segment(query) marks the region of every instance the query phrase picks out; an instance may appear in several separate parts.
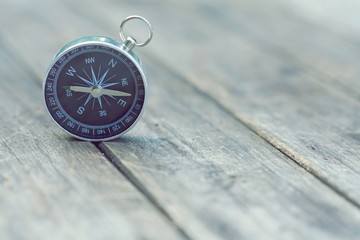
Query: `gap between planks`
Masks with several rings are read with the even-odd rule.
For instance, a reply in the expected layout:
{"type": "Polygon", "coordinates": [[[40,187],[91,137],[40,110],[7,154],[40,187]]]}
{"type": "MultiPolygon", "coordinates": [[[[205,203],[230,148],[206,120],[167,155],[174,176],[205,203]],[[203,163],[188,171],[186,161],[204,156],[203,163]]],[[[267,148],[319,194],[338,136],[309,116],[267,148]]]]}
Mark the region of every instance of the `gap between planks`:
{"type": "MultiPolygon", "coordinates": [[[[104,144],[100,143],[93,142],[92,144],[98,149],[117,171],[125,177],[149,202],[159,213],[165,217],[169,222],[184,239],[191,240],[189,235],[171,216],[161,205],[158,201],[153,195],[125,165],[113,154],[111,150],[107,148],[104,144]]],[[[5,39],[2,38],[1,31],[0,34],[0,46],[4,49],[5,53],[15,60],[16,64],[22,67],[27,74],[29,74],[30,78],[36,86],[42,88],[41,81],[35,80],[39,78],[37,75],[21,56],[14,50],[15,48],[11,48],[5,39]],[[9,49],[14,49],[10,51],[9,49]]]]}
{"type": "MultiPolygon", "coordinates": [[[[264,130],[249,121],[247,117],[240,114],[237,115],[223,104],[212,97],[191,81],[191,76],[184,74],[166,61],[158,54],[151,50],[151,55],[144,52],[149,58],[154,60],[154,55],[157,58],[159,65],[165,66],[173,72],[176,71],[179,76],[186,81],[199,92],[201,93],[213,102],[217,104],[217,106],[223,109],[245,126],[263,139],[302,168],[304,169],[328,187],[334,192],[346,200],[351,204],[360,210],[360,202],[357,201],[349,195],[338,186],[327,179],[323,176],[314,168],[305,164],[304,157],[299,154],[297,157],[295,149],[284,148],[281,139],[275,139],[271,136],[265,134],[264,130]]],[[[315,67],[311,67],[302,60],[296,57],[293,52],[291,52],[287,49],[283,49],[277,44],[264,38],[256,32],[250,32],[246,25],[242,24],[242,28],[245,29],[248,34],[248,38],[256,41],[246,41],[247,44],[265,51],[268,55],[272,55],[275,53],[278,58],[284,58],[290,60],[302,69],[306,75],[315,76],[320,80],[317,84],[332,91],[333,92],[354,102],[358,103],[354,94],[346,94],[343,88],[340,89],[330,83],[325,81],[326,78],[334,79],[315,67]]],[[[68,7],[66,3],[63,5],[68,8],[68,10],[83,16],[85,18],[90,19],[88,12],[80,11],[68,7]]],[[[107,25],[105,20],[98,18],[96,24],[101,27],[106,28],[107,25]]],[[[225,27],[220,23],[214,20],[212,23],[220,27],[225,27]]],[[[237,33],[230,33],[231,31],[228,33],[237,36],[237,33]]],[[[315,27],[317,27],[321,29],[320,25],[315,27]]]]}
{"type": "Polygon", "coordinates": [[[96,147],[114,167],[144,196],[173,226],[177,230],[180,235],[186,239],[191,240],[189,235],[171,216],[161,205],[151,192],[146,188],[136,176],[132,173],[130,169],[126,167],[116,155],[108,148],[102,143],[93,143],[96,147]]]}
{"type": "Polygon", "coordinates": [[[343,191],[335,185],[329,182],[324,178],[319,175],[314,169],[308,166],[301,164],[303,162],[301,156],[297,156],[290,151],[286,149],[281,147],[281,143],[272,140],[272,138],[261,132],[263,132],[260,128],[248,121],[246,117],[240,117],[236,115],[224,105],[220,102],[215,99],[210,95],[206,92],[202,90],[197,86],[183,74],[165,61],[161,61],[159,56],[154,57],[155,54],[150,55],[146,53],[143,54],[157,62],[159,66],[161,65],[166,67],[168,69],[180,79],[188,84],[206,99],[209,99],[210,102],[215,105],[237,121],[276,149],[283,154],[297,165],[302,168],[321,182],[338,195],[360,210],[360,203],[354,200],[350,197],[343,191]]]}
{"type": "MultiPolygon", "coordinates": [[[[330,183],[324,178],[319,175],[310,167],[302,165],[301,157],[297,157],[288,150],[281,147],[281,143],[274,141],[270,137],[265,134],[262,134],[262,130],[249,122],[245,116],[241,117],[237,116],[223,104],[212,97],[206,92],[202,90],[191,81],[187,76],[183,74],[174,67],[166,62],[161,60],[163,58],[152,51],[151,54],[144,52],[143,54],[163,66],[169,69],[181,79],[187,83],[199,93],[208,99],[218,107],[222,109],[239,122],[258,136],[263,139],[273,147],[283,154],[292,161],[305,170],[338,195],[357,208],[360,209],[360,203],[347,196],[348,195],[335,185],[330,183]]],[[[157,209],[176,227],[183,236],[189,238],[187,233],[177,225],[168,213],[161,207],[156,199],[134,175],[134,174],[119,161],[114,161],[111,156],[115,156],[109,149],[102,147],[102,144],[97,144],[96,146],[101,153],[105,154],[106,158],[113,164],[115,168],[129,180],[133,186],[137,188],[153,205],[157,209]]],[[[31,69],[23,58],[14,50],[11,51],[7,49],[17,49],[12,47],[10,43],[3,39],[0,33],[0,44],[4,45],[3,49],[21,65],[39,87],[42,87],[41,82],[34,80],[38,78],[36,73],[31,69]]],[[[256,36],[252,36],[254,39],[262,41],[266,47],[263,48],[272,53],[276,52],[281,49],[279,46],[266,42],[260,37],[256,36]]],[[[283,49],[281,55],[276,55],[283,57],[285,56],[290,57],[303,67],[307,67],[301,60],[297,59],[290,53],[283,49]]],[[[330,88],[333,90],[349,97],[341,91],[334,88],[323,82],[322,85],[330,88]]],[[[101,19],[95,23],[101,26],[106,26],[106,24],[101,19]]],[[[313,67],[312,70],[320,75],[324,74],[314,67],[313,67]]],[[[88,17],[85,13],[76,11],[76,13],[88,17]]],[[[68,7],[64,2],[63,6],[68,7]]],[[[74,9],[68,8],[69,10],[74,11],[74,9]]],[[[258,47],[259,47],[259,44],[253,44],[258,47]]],[[[324,78],[329,76],[323,75],[324,78]]]]}

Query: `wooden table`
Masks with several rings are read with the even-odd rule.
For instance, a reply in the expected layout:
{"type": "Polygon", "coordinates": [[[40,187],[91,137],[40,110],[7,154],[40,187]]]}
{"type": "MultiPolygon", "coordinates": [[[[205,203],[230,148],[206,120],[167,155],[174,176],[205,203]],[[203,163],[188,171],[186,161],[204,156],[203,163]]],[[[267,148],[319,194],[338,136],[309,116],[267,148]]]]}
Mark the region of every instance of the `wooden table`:
{"type": "Polygon", "coordinates": [[[326,0],[246,0],[121,1],[115,0],[89,1],[1,0],[0,53],[1,93],[0,112],[0,239],[15,239],[206,239],[360,239],[360,2],[353,0],[344,1],[326,0]],[[42,85],[47,67],[57,50],[72,39],[89,35],[102,35],[118,38],[118,26],[125,17],[133,14],[145,15],[154,25],[155,37],[148,47],[135,50],[143,61],[150,83],[149,103],[141,121],[133,130],[119,140],[94,144],[73,139],[55,125],[46,112],[43,102],[42,85]]]}

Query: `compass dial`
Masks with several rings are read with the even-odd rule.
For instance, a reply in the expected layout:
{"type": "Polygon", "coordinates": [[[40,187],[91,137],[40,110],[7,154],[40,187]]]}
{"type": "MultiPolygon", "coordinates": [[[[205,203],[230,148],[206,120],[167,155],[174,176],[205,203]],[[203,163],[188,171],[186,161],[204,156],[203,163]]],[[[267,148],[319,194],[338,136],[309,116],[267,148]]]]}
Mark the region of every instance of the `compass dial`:
{"type": "Polygon", "coordinates": [[[96,141],[110,140],[117,137],[129,129],[134,125],[141,114],[145,100],[146,86],[144,75],[139,65],[130,54],[118,47],[113,45],[100,42],[89,42],[87,43],[79,44],[57,57],[48,72],[44,87],[44,92],[46,105],[51,116],[59,126],[72,135],[83,140],[96,141]]]}

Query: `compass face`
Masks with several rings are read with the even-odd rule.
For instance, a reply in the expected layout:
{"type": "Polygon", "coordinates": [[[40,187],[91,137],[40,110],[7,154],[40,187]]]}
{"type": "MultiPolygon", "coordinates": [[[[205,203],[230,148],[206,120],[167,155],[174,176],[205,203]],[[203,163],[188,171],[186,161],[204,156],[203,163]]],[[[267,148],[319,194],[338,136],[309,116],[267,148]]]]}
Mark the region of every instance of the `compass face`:
{"type": "Polygon", "coordinates": [[[130,55],[117,47],[108,44],[92,42],[80,44],[57,57],[50,69],[47,76],[44,87],[44,92],[46,105],[51,116],[57,124],[67,132],[76,137],[84,140],[95,141],[100,141],[113,139],[128,130],[135,124],[142,111],[145,99],[146,82],[142,71],[138,63],[136,63],[130,55]]]}

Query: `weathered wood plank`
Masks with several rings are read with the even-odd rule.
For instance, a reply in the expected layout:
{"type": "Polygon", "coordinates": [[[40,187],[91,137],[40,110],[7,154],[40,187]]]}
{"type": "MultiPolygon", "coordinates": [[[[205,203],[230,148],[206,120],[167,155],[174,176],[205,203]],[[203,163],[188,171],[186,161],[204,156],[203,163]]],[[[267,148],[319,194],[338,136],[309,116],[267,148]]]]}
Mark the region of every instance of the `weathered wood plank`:
{"type": "Polygon", "coordinates": [[[360,30],[359,28],[360,20],[358,13],[360,9],[360,5],[359,1],[355,0],[350,0],[345,2],[341,2],[336,0],[324,0],[316,1],[306,0],[302,1],[290,0],[289,1],[277,0],[278,4],[284,4],[284,6],[288,7],[313,23],[321,24],[323,27],[328,26],[327,28],[335,29],[340,32],[344,33],[353,34],[358,34],[360,30]]]}
{"type": "MultiPolygon", "coordinates": [[[[130,134],[125,138],[115,142],[99,145],[121,168],[125,168],[129,178],[141,188],[147,189],[172,216],[182,226],[194,237],[208,239],[216,235],[220,238],[231,238],[235,236],[247,239],[259,238],[268,239],[293,239],[315,238],[338,239],[342,237],[357,239],[359,225],[359,211],[349,204],[270,146],[253,134],[232,117],[231,113],[221,110],[215,101],[185,83],[183,78],[169,72],[162,61],[157,61],[150,55],[145,59],[153,84],[153,97],[143,122],[130,134]]],[[[87,21],[68,13],[67,18],[71,26],[67,25],[66,33],[73,33],[87,21]]],[[[188,51],[181,53],[180,49],[172,53],[177,56],[186,56],[186,59],[177,58],[180,68],[189,69],[189,64],[183,64],[187,61],[194,64],[196,59],[191,62],[188,51]]],[[[28,43],[24,42],[24,51],[22,55],[35,71],[39,71],[31,60],[35,53],[33,49],[27,49],[28,43]]],[[[166,53],[159,48],[171,49],[169,39],[158,36],[156,41],[166,45],[155,47],[162,54],[166,53]]],[[[97,24],[102,26],[116,24],[114,18],[98,23],[89,19],[92,28],[101,31],[97,24]]],[[[43,49],[46,54],[54,49],[53,42],[44,42],[43,49]]],[[[63,34],[61,28],[54,25],[44,32],[50,35],[52,31],[63,34]]],[[[16,42],[24,41],[15,37],[22,31],[20,27],[11,33],[16,42]]],[[[215,78],[210,73],[202,75],[202,80],[215,78]]],[[[196,48],[192,48],[196,56],[201,56],[196,48]]],[[[180,40],[190,46],[194,46],[187,42],[184,37],[180,40]]],[[[31,19],[36,27],[42,22],[37,22],[32,19],[31,19]]],[[[208,49],[203,48],[201,53],[206,54],[208,49]]],[[[168,30],[160,21],[156,23],[168,30]]],[[[151,18],[160,12],[153,12],[151,18]]],[[[249,53],[257,52],[250,48],[249,53]]]]}
{"type": "MultiPolygon", "coordinates": [[[[333,88],[318,82],[302,65],[283,54],[275,55],[270,55],[263,51],[270,48],[270,44],[249,43],[249,38],[243,37],[247,32],[243,33],[238,25],[241,21],[235,17],[239,15],[236,10],[239,5],[236,1],[227,1],[228,5],[216,4],[216,12],[208,13],[209,8],[199,12],[205,5],[188,4],[184,2],[177,2],[175,7],[179,13],[168,16],[169,5],[155,6],[162,14],[153,14],[154,10],[150,8],[140,10],[145,14],[152,17],[154,24],[159,26],[157,42],[150,50],[155,50],[151,54],[156,55],[165,63],[168,68],[175,69],[189,79],[195,85],[214,99],[261,136],[339,192],[356,205],[360,205],[359,171],[355,170],[360,168],[358,142],[360,131],[358,122],[360,111],[358,102],[333,88]],[[222,18],[226,9],[234,9],[230,19],[224,23],[222,18]],[[172,43],[181,42],[182,47],[176,47],[172,43]],[[224,25],[233,22],[233,28],[224,25]]],[[[116,22],[115,9],[103,7],[100,11],[106,12],[109,23],[116,22]]],[[[272,39],[272,35],[268,33],[268,38],[272,39]]]]}
{"type": "Polygon", "coordinates": [[[360,102],[360,81],[358,80],[360,73],[358,66],[360,65],[358,44],[360,37],[360,31],[359,27],[360,18],[358,13],[360,9],[360,5],[359,1],[351,1],[341,2],[332,0],[328,1],[286,1],[278,0],[277,4],[286,6],[289,10],[288,12],[295,17],[289,22],[288,39],[291,37],[295,41],[287,41],[284,35],[282,40],[287,42],[286,46],[286,50],[298,58],[309,67],[311,66],[314,70],[313,74],[324,81],[326,80],[329,84],[341,89],[347,94],[355,98],[360,102]],[[298,31],[302,32],[299,39],[295,37],[294,25],[297,25],[298,31]]]}
{"type": "Polygon", "coordinates": [[[1,100],[0,105],[0,205],[1,212],[0,219],[0,231],[1,239],[98,239],[184,239],[178,231],[176,226],[168,221],[140,192],[129,183],[97,149],[94,145],[84,142],[73,141],[53,126],[43,108],[42,93],[41,88],[35,84],[33,79],[2,51],[3,45],[0,45],[1,100]]]}
{"type": "MultiPolygon", "coordinates": [[[[337,1],[287,1],[281,0],[265,1],[261,0],[249,1],[239,1],[228,0],[220,2],[210,1],[199,1],[199,14],[207,17],[208,21],[222,29],[231,31],[267,53],[298,65],[301,69],[314,76],[321,82],[342,91],[360,101],[360,81],[358,81],[360,61],[358,57],[359,53],[358,43],[360,35],[360,31],[353,26],[360,20],[359,16],[353,13],[360,8],[360,4],[356,1],[341,2],[337,1]]],[[[180,5],[187,6],[186,2],[181,2],[180,5]]]]}
{"type": "MultiPolygon", "coordinates": [[[[255,224],[261,217],[266,230],[258,237],[279,236],[278,229],[284,224],[291,229],[289,236],[299,234],[301,227],[307,228],[310,221],[310,214],[306,211],[302,213],[302,221],[294,223],[292,228],[288,223],[290,218],[293,222],[293,213],[305,211],[301,208],[289,213],[284,212],[280,213],[284,221],[280,222],[275,220],[275,210],[286,206],[290,209],[294,207],[293,202],[303,202],[305,206],[313,206],[320,210],[318,221],[328,219],[326,210],[322,206],[313,205],[319,199],[314,192],[322,189],[328,197],[329,205],[333,204],[334,195],[340,205],[349,207],[346,203],[304,172],[298,172],[298,168],[292,164],[288,165],[284,157],[278,156],[269,145],[264,149],[258,149],[252,145],[250,139],[257,139],[256,143],[261,147],[264,143],[251,134],[224,112],[214,107],[206,107],[208,99],[193,97],[198,94],[191,88],[176,84],[177,77],[156,69],[151,71],[155,79],[159,79],[157,86],[165,85],[164,89],[157,88],[155,96],[159,96],[151,106],[151,111],[155,116],[146,121],[147,125],[135,131],[133,137],[121,141],[121,149],[118,142],[102,145],[103,150],[112,150],[116,156],[114,160],[119,162],[119,158],[123,158],[127,168],[131,169],[136,176],[146,182],[146,187],[150,189],[170,211],[180,223],[188,223],[189,231],[196,236],[200,236],[208,231],[206,226],[213,226],[212,231],[224,234],[225,238],[234,234],[242,234],[248,237],[257,230],[248,226],[255,224]],[[166,109],[159,110],[156,106],[162,103],[162,99],[168,99],[185,93],[187,97],[192,96],[191,101],[197,109],[191,108],[194,113],[188,114],[189,109],[180,95],[175,98],[179,100],[168,104],[166,109]],[[289,198],[282,200],[280,192],[284,194],[283,189],[292,188],[284,193],[292,196],[296,188],[290,187],[297,182],[294,176],[298,176],[297,188],[301,188],[300,199],[289,198]],[[201,116],[206,114],[210,116],[224,115],[227,121],[215,123],[209,122],[201,116]],[[310,185],[315,184],[313,188],[306,187],[302,188],[302,184],[298,185],[303,178],[310,179],[310,185]],[[289,165],[293,179],[290,186],[287,177],[283,173],[289,171],[289,165]],[[273,206],[273,210],[268,207],[262,207],[267,202],[276,202],[280,205],[273,206]],[[271,155],[270,162],[266,166],[272,170],[266,171],[260,161],[265,162],[271,155]],[[148,140],[136,137],[145,133],[154,135],[148,140]],[[251,172],[258,172],[260,179],[255,182],[251,172]],[[245,214],[240,206],[242,202],[249,205],[245,214]],[[211,133],[203,139],[195,136],[204,132],[211,133]],[[213,149],[223,149],[225,156],[220,153],[214,154],[213,149]],[[214,223],[213,216],[219,216],[221,211],[223,217],[214,223]],[[317,197],[307,201],[303,199],[312,195],[317,197]],[[274,171],[281,174],[273,176],[267,171],[274,171]],[[225,209],[223,203],[235,207],[225,209]],[[240,223],[241,227],[234,227],[233,222],[240,223]],[[258,160],[254,159],[254,155],[262,155],[258,160]],[[218,226],[227,226],[227,231],[225,231],[218,226]],[[203,200],[203,194],[208,193],[207,199],[203,200]],[[273,190],[279,182],[284,184],[273,190]],[[168,154],[164,157],[159,148],[168,154]],[[192,182],[199,182],[198,186],[193,186],[192,182]],[[244,153],[239,153],[238,148],[243,149],[244,153]],[[234,168],[237,164],[244,169],[234,168]],[[238,144],[247,142],[250,146],[238,144]],[[171,83],[162,79],[172,79],[171,83]],[[221,126],[225,124],[226,128],[213,126],[221,126]],[[249,190],[258,189],[254,193],[249,190]],[[249,196],[241,196],[244,192],[249,196]],[[197,106],[205,109],[200,111],[197,106]],[[178,119],[183,119],[182,125],[178,119]],[[142,147],[142,153],[137,150],[142,147]],[[195,233],[202,228],[201,233],[195,233]],[[246,202],[247,197],[252,201],[246,202]],[[181,162],[180,167],[176,162],[181,162]],[[246,159],[250,159],[241,164],[246,159]],[[183,182],[180,186],[179,181],[183,182]]],[[[350,224],[344,234],[351,236],[356,226],[350,224]]],[[[323,237],[324,232],[320,234],[316,228],[311,228],[313,236],[323,237]]],[[[325,223],[330,226],[339,224],[336,220],[331,224],[325,223]]]]}
{"type": "MultiPolygon", "coordinates": [[[[312,238],[320,239],[357,238],[358,220],[345,223],[338,216],[356,217],[359,211],[354,207],[350,207],[349,212],[339,215],[334,212],[345,210],[349,204],[330,190],[268,145],[236,121],[225,111],[218,109],[217,105],[187,84],[177,76],[169,72],[158,62],[155,67],[150,63],[147,68],[153,83],[153,96],[143,126],[137,129],[132,137],[123,138],[120,142],[102,143],[101,148],[106,152],[111,151],[114,155],[114,162],[127,169],[151,191],[168,211],[194,238],[198,238],[199,230],[210,229],[213,233],[228,239],[245,238],[299,239],[312,238]],[[332,205],[338,201],[342,202],[337,210],[332,205]],[[257,231],[260,225],[263,232],[257,231]],[[145,134],[148,138],[139,137],[145,134]],[[319,225],[326,226],[322,229],[319,225]],[[349,226],[349,232],[345,230],[349,226]]],[[[152,58],[145,58],[145,62],[151,62],[152,58]]]]}

